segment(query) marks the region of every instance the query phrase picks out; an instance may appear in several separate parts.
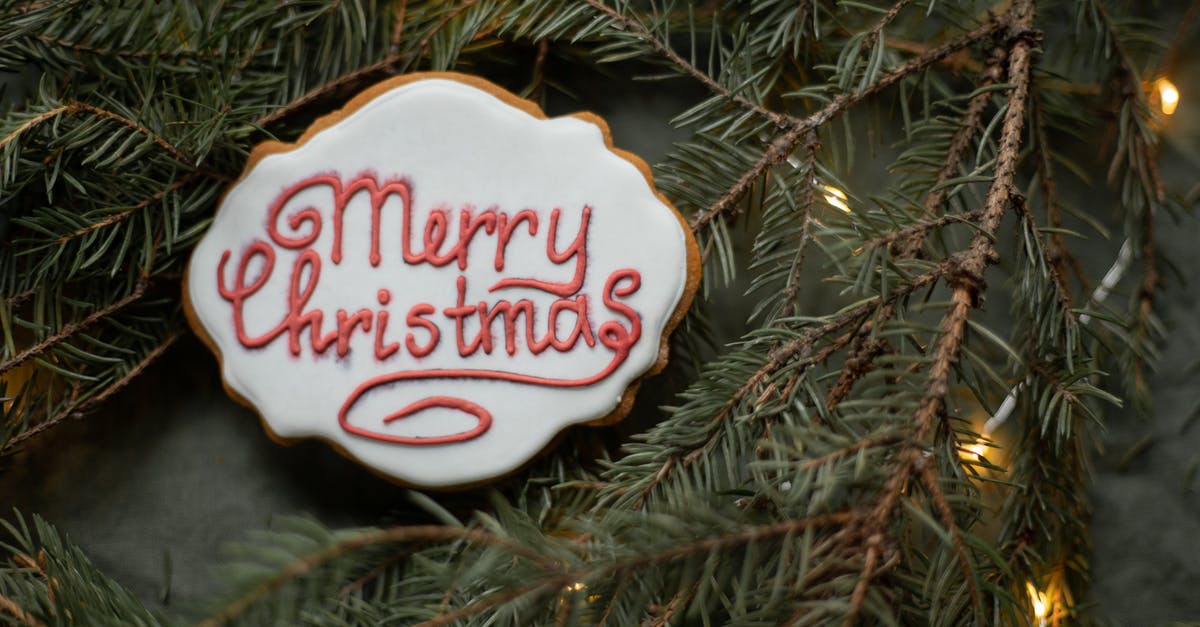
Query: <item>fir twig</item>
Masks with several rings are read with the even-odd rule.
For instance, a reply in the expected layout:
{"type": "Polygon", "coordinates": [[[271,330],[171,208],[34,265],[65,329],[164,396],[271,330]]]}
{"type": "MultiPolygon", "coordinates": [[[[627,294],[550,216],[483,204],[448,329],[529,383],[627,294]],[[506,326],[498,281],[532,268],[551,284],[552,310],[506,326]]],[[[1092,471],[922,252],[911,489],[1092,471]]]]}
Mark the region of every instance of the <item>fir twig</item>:
{"type": "Polygon", "coordinates": [[[148,282],[143,280],[137,283],[132,291],[125,296],[109,304],[94,311],[79,321],[63,325],[58,332],[19,353],[10,359],[0,363],[0,374],[7,372],[20,365],[29,359],[41,355],[47,350],[75,336],[76,333],[88,327],[137,301],[144,295],[148,282]]]}
{"type": "Polygon", "coordinates": [[[219,611],[200,623],[198,627],[216,627],[227,624],[272,592],[332,560],[369,547],[388,544],[407,543],[422,543],[444,541],[462,541],[496,547],[553,570],[557,565],[546,557],[530,551],[523,546],[483,530],[458,527],[426,525],[422,526],[408,526],[371,530],[351,536],[291,563],[274,576],[262,582],[245,594],[235,599],[219,611]]]}
{"type": "Polygon", "coordinates": [[[73,416],[77,416],[97,406],[118,392],[139,376],[146,368],[163,354],[183,335],[183,331],[177,331],[167,337],[151,350],[122,376],[109,384],[98,393],[79,404],[70,404],[58,413],[11,438],[0,447],[0,456],[6,455],[17,448],[24,442],[46,431],[73,416]]]}
{"type": "Polygon", "coordinates": [[[599,0],[582,0],[597,11],[605,15],[624,30],[634,33],[654,50],[666,59],[683,73],[698,81],[714,93],[722,96],[770,121],[779,127],[800,126],[803,122],[789,115],[769,110],[722,85],[681,56],[665,41],[657,37],[641,22],[606,5],[599,0]]]}
{"type": "Polygon", "coordinates": [[[757,179],[771,167],[784,160],[809,131],[820,127],[856,105],[895,85],[906,78],[1000,30],[1004,25],[997,20],[993,19],[957,38],[928,50],[923,54],[886,73],[873,83],[861,90],[839,95],[822,108],[799,121],[791,124],[790,130],[771,141],[768,148],[758,160],[711,206],[693,218],[690,224],[693,231],[698,231],[741,199],[757,179]]]}

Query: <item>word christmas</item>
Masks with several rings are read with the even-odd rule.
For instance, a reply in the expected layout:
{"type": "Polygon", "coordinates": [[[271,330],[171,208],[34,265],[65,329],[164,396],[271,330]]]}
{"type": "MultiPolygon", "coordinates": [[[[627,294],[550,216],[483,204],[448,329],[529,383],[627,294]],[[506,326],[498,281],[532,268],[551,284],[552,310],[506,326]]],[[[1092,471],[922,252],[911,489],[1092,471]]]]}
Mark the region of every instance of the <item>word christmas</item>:
{"type": "Polygon", "coordinates": [[[638,158],[612,147],[604,121],[588,114],[547,119],[536,106],[484,81],[457,73],[405,75],[368,89],[342,109],[316,122],[294,145],[268,141],[256,147],[241,178],[229,188],[189,263],[184,294],[190,323],[221,360],[223,378],[232,396],[257,410],[271,434],[284,441],[313,436],[327,440],[339,451],[405,484],[442,488],[471,485],[515,471],[573,424],[609,424],[623,417],[642,378],[666,365],[666,337],[681,318],[698,284],[699,253],[684,220],[654,189],[648,168],[638,158]]]}

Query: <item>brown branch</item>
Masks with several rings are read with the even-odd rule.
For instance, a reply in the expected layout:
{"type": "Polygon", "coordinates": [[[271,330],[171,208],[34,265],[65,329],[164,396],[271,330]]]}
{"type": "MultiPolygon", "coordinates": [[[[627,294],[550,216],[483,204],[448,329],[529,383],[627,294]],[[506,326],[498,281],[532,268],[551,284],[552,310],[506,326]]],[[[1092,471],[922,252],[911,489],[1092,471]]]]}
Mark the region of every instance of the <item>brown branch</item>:
{"type": "MultiPolygon", "coordinates": [[[[708,429],[712,429],[725,419],[750,392],[783,367],[799,357],[803,368],[822,362],[838,350],[843,348],[853,339],[854,333],[846,333],[836,338],[828,345],[814,352],[813,347],[823,337],[859,321],[877,308],[897,301],[924,287],[932,284],[947,274],[953,266],[949,263],[942,263],[925,273],[914,278],[912,282],[893,291],[886,297],[875,297],[816,326],[805,329],[799,337],[781,345],[771,353],[768,359],[729,399],[707,424],[708,429]]],[[[714,446],[721,432],[715,431],[704,443],[684,455],[678,452],[670,456],[656,475],[641,491],[632,508],[636,510],[642,507],[656,488],[679,466],[687,467],[714,446]]]]}
{"type": "Polygon", "coordinates": [[[863,568],[852,592],[849,609],[842,623],[843,627],[853,627],[857,622],[858,616],[865,601],[870,582],[874,576],[879,557],[879,550],[876,546],[883,540],[873,537],[877,541],[868,547],[866,557],[863,568]]]}
{"type": "Polygon", "coordinates": [[[103,108],[81,102],[72,102],[48,110],[28,120],[0,139],[0,149],[17,138],[20,134],[41,123],[60,115],[70,115],[84,113],[88,113],[100,118],[115,122],[145,136],[180,162],[192,168],[197,168],[197,163],[185,154],[181,150],[146,127],[133,120],[103,108]]]}
{"type": "Polygon", "coordinates": [[[553,589],[559,589],[570,583],[568,580],[560,578],[534,586],[528,586],[495,593],[477,602],[452,612],[442,614],[432,619],[419,623],[414,627],[440,627],[458,622],[465,618],[476,615],[493,607],[519,598],[532,593],[543,593],[553,589]]]}
{"type": "MultiPolygon", "coordinates": [[[[812,528],[845,526],[860,516],[853,512],[838,512],[829,514],[785,520],[771,525],[743,528],[729,534],[707,538],[654,553],[636,554],[632,557],[601,565],[588,572],[566,572],[561,570],[561,564],[551,559],[539,556],[539,560],[550,575],[549,579],[537,584],[509,590],[503,590],[467,606],[420,623],[421,627],[438,627],[451,624],[501,604],[532,593],[541,593],[564,588],[576,582],[598,580],[627,579],[622,574],[655,564],[674,561],[700,553],[707,553],[721,549],[794,533],[812,528]]],[[[215,627],[223,623],[205,622],[201,627],[215,627]]]]}
{"type": "Polygon", "coordinates": [[[599,627],[603,627],[608,624],[608,621],[614,609],[617,605],[616,600],[620,598],[625,589],[634,578],[627,577],[619,578],[617,585],[613,590],[610,598],[609,598],[604,610],[599,619],[595,624],[599,627]]]}
{"type": "MultiPolygon", "coordinates": [[[[1065,253],[1056,253],[1055,246],[1048,241],[1046,248],[1041,251],[1042,258],[1047,267],[1047,271],[1055,288],[1055,292],[1064,316],[1069,324],[1073,324],[1076,320],[1076,316],[1073,310],[1073,299],[1068,285],[1063,274],[1065,270],[1062,266],[1065,262],[1062,256],[1065,253]]],[[[1036,234],[1039,230],[1035,217],[1027,206],[1026,199],[1014,189],[1011,193],[1011,197],[1021,219],[1036,234]]],[[[1060,242],[1064,247],[1066,242],[1060,242]]]]}
{"type": "Polygon", "coordinates": [[[549,40],[544,39],[538,42],[537,51],[535,58],[533,71],[532,84],[530,91],[530,98],[541,103],[545,90],[545,65],[549,51],[549,40]]]}
{"type": "Polygon", "coordinates": [[[872,49],[877,43],[882,32],[912,0],[897,0],[893,5],[877,22],[871,30],[864,38],[861,45],[861,49],[864,54],[872,49]]]}
{"type": "Polygon", "coordinates": [[[699,588],[701,581],[699,577],[687,590],[681,591],[672,597],[671,601],[667,605],[656,608],[649,608],[657,614],[657,616],[649,617],[641,622],[641,627],[669,627],[670,621],[679,610],[692,600],[699,588]]]}
{"type": "Polygon", "coordinates": [[[60,105],[31,118],[0,139],[0,149],[2,149],[27,130],[47,120],[71,111],[71,105],[60,105]]]}
{"type": "MultiPolygon", "coordinates": [[[[967,51],[963,50],[950,55],[938,63],[957,73],[964,70],[977,71],[981,70],[982,64],[973,58],[967,51]]],[[[927,44],[896,37],[887,37],[884,42],[885,47],[913,54],[922,54],[930,48],[927,44]]]]}
{"type": "MultiPolygon", "coordinates": [[[[1154,299],[1160,280],[1157,267],[1156,250],[1156,242],[1153,231],[1154,225],[1154,219],[1153,212],[1148,208],[1143,212],[1142,221],[1142,239],[1141,243],[1143,270],[1142,280],[1138,292],[1138,321],[1137,331],[1140,336],[1147,337],[1151,318],[1153,311],[1154,299]]],[[[1134,366],[1135,387],[1139,390],[1146,390],[1145,373],[1145,359],[1135,359],[1134,366]]]]}
{"type": "Polygon", "coordinates": [[[957,267],[949,278],[952,287],[951,304],[942,321],[942,332],[935,348],[926,397],[913,416],[915,427],[915,440],[920,441],[930,432],[942,407],[952,367],[958,358],[970,310],[976,306],[984,289],[983,274],[987,266],[997,261],[994,238],[1009,201],[1020,153],[1021,138],[1030,90],[1033,41],[1028,32],[1032,19],[1032,0],[1022,0],[1014,3],[1013,11],[1016,15],[1008,72],[1009,80],[1013,85],[1002,126],[994,175],[978,226],[979,230],[956,262],[957,267]]]}
{"type": "Polygon", "coordinates": [[[789,115],[771,111],[722,85],[674,51],[669,44],[657,37],[640,21],[619,12],[607,6],[598,0],[582,0],[588,5],[607,16],[627,32],[632,33],[677,67],[680,71],[698,81],[710,90],[767,119],[780,127],[795,126],[800,121],[789,115]]]}
{"type": "Polygon", "coordinates": [[[920,476],[932,499],[933,504],[941,519],[943,524],[950,535],[956,558],[974,605],[982,608],[982,601],[967,549],[963,541],[961,531],[958,526],[946,496],[940,484],[939,479],[931,464],[925,463],[920,470],[920,476]]]}
{"type": "Polygon", "coordinates": [[[183,333],[179,331],[171,335],[150,351],[122,377],[106,387],[99,393],[76,405],[72,403],[51,418],[9,439],[0,449],[0,456],[6,455],[24,442],[55,426],[70,417],[78,415],[98,405],[125,387],[181,337],[183,333]]]}
{"type": "Polygon", "coordinates": [[[89,233],[118,223],[123,221],[139,211],[162,199],[167,195],[180,189],[198,178],[200,173],[197,169],[181,177],[169,186],[159,191],[131,206],[121,211],[111,214],[103,219],[65,235],[60,236],[57,241],[59,246],[64,245],[89,233]]]}
{"type": "MultiPolygon", "coordinates": [[[[808,350],[819,339],[819,335],[811,336],[806,349],[799,348],[810,335],[808,333],[780,351],[776,351],[770,360],[736,391],[730,399],[705,426],[712,432],[703,444],[692,449],[686,455],[676,452],[670,456],[656,475],[641,491],[638,498],[632,505],[632,509],[637,510],[643,506],[653,492],[676,467],[688,467],[716,445],[722,433],[715,429],[745,397],[748,393],[797,355],[808,350]]],[[[828,346],[801,361],[800,370],[822,362],[849,342],[851,334],[847,333],[836,339],[828,346]]],[[[768,396],[770,391],[766,391],[760,398],[768,396]]]]}
{"type": "Polygon", "coordinates": [[[18,366],[29,359],[37,356],[105,317],[127,306],[140,298],[145,292],[148,282],[144,280],[140,280],[129,294],[93,312],[79,321],[63,325],[59,331],[18,354],[10,360],[0,363],[0,375],[18,366]]]}
{"type": "Polygon", "coordinates": [[[848,396],[856,382],[875,368],[874,360],[881,355],[893,350],[888,340],[871,337],[881,323],[891,319],[894,314],[894,304],[888,304],[881,308],[872,321],[868,321],[858,330],[837,380],[828,392],[825,400],[826,410],[831,413],[848,396]]]}
{"type": "Polygon", "coordinates": [[[58,38],[43,34],[37,34],[34,39],[46,44],[67,48],[73,51],[97,56],[118,57],[137,59],[143,59],[161,57],[177,59],[188,58],[200,58],[213,59],[242,54],[241,50],[188,50],[184,49],[168,50],[131,50],[120,48],[100,47],[58,38]]]}
{"type": "Polygon", "coordinates": [[[76,102],[69,105],[71,112],[86,112],[105,119],[118,123],[147,137],[154,143],[170,154],[177,160],[185,165],[193,168],[197,168],[197,163],[172,144],[138,122],[111,111],[82,102],[76,102]]]}
{"type": "Polygon", "coordinates": [[[655,553],[643,554],[602,567],[596,575],[607,574],[613,575],[653,564],[672,561],[700,553],[706,553],[720,549],[793,533],[816,527],[837,527],[846,525],[860,518],[861,514],[849,511],[790,519],[764,526],[753,526],[720,536],[708,538],[655,553]]]}
{"type": "Polygon", "coordinates": [[[813,470],[833,461],[855,454],[862,450],[884,446],[901,441],[901,436],[894,434],[862,439],[849,446],[834,451],[818,457],[805,460],[800,463],[800,469],[805,470],[813,470]]]}
{"type": "MultiPolygon", "coordinates": [[[[1157,267],[1155,238],[1153,233],[1154,203],[1163,203],[1165,199],[1165,190],[1160,176],[1157,155],[1153,149],[1151,139],[1145,136],[1142,124],[1133,124],[1131,130],[1128,168],[1138,176],[1149,203],[1143,208],[1141,242],[1143,262],[1143,274],[1138,293],[1138,304],[1137,335],[1144,338],[1149,325],[1149,319],[1152,314],[1155,293],[1160,280],[1157,267]]],[[[1120,38],[1113,20],[1102,3],[1097,1],[1096,8],[1108,31],[1112,49],[1120,64],[1123,100],[1144,104],[1145,97],[1138,79],[1137,68],[1120,38]]],[[[1138,358],[1134,364],[1134,382],[1137,390],[1145,390],[1145,360],[1138,358]]],[[[1109,171],[1109,179],[1112,183],[1124,162],[1127,151],[1118,147],[1109,171]]],[[[1177,33],[1177,39],[1184,38],[1184,28],[1191,28],[1184,22],[1177,33]]]]}
{"type": "Polygon", "coordinates": [[[809,131],[817,129],[859,103],[893,86],[909,76],[938,62],[949,55],[1001,30],[1006,25],[998,19],[992,19],[982,25],[953,40],[929,49],[923,54],[887,72],[875,82],[859,91],[840,94],[819,110],[792,124],[789,130],[772,141],[761,157],[711,206],[697,215],[690,224],[693,231],[697,231],[738,202],[758,178],[771,167],[784,160],[806,136],[809,131]]]}
{"type": "Polygon", "coordinates": [[[946,214],[939,217],[912,224],[889,232],[883,235],[866,240],[855,252],[856,255],[867,249],[890,245],[896,242],[916,237],[923,237],[930,232],[952,224],[963,224],[972,223],[983,215],[978,209],[959,214],[946,214]]]}
{"type": "Polygon", "coordinates": [[[391,36],[390,41],[389,51],[391,55],[396,55],[399,51],[400,44],[403,39],[404,28],[407,15],[407,0],[396,0],[398,6],[391,36]]]}
{"type": "MultiPolygon", "coordinates": [[[[993,95],[991,91],[981,91],[969,100],[963,117],[949,144],[947,155],[923,206],[925,213],[931,217],[939,214],[949,194],[950,187],[944,185],[958,173],[961,164],[981,126],[982,116],[993,95]]],[[[996,48],[980,78],[979,88],[987,87],[999,81],[1003,73],[1002,66],[1006,52],[1003,48],[996,48]]]]}
{"type": "Polygon", "coordinates": [[[811,178],[815,172],[816,156],[819,145],[816,130],[810,130],[804,141],[805,162],[803,175],[809,180],[803,181],[801,204],[803,208],[799,218],[802,223],[797,249],[781,297],[783,304],[779,317],[786,318],[793,316],[796,309],[796,297],[800,288],[800,274],[803,268],[804,257],[810,237],[811,212],[815,203],[816,193],[815,186],[811,178]]]}
{"type": "Polygon", "coordinates": [[[1043,194],[1048,226],[1055,230],[1049,234],[1047,242],[1050,266],[1057,275],[1059,284],[1066,286],[1066,278],[1069,273],[1073,273],[1084,291],[1090,292],[1089,280],[1078,259],[1072,254],[1060,230],[1063,226],[1062,207],[1051,159],[1045,115],[1035,90],[1035,96],[1032,101],[1032,119],[1034,126],[1034,136],[1038,149],[1039,158],[1037,164],[1043,194]]]}
{"type": "MultiPolygon", "coordinates": [[[[924,202],[924,212],[931,217],[939,214],[949,192],[949,187],[944,185],[958,172],[963,159],[980,127],[983,113],[993,94],[985,90],[971,98],[961,122],[950,140],[947,155],[924,202]]],[[[874,369],[875,359],[892,349],[887,341],[869,337],[868,332],[882,322],[890,319],[893,314],[891,306],[881,311],[874,321],[860,332],[835,383],[826,396],[826,409],[831,412],[848,396],[856,382],[874,369]]],[[[894,254],[897,259],[907,259],[919,254],[929,232],[951,223],[973,221],[982,216],[982,212],[972,211],[962,215],[944,215],[939,218],[905,227],[864,243],[859,249],[901,242],[894,254]]],[[[980,79],[980,86],[988,86],[999,80],[1002,75],[1001,64],[1006,53],[1003,48],[995,48],[980,79]]]]}
{"type": "MultiPolygon", "coordinates": [[[[923,443],[938,422],[948,393],[951,372],[960,355],[970,311],[977,306],[984,289],[983,274],[987,266],[997,261],[994,238],[1009,201],[1018,162],[1025,114],[1030,95],[1032,57],[1037,35],[1031,31],[1033,16],[1033,0],[1016,0],[1010,10],[1011,22],[1009,33],[1008,76],[1013,86],[1008,97],[1008,106],[1002,123],[994,177],[985,201],[978,231],[966,248],[954,258],[955,269],[948,277],[952,292],[950,305],[942,320],[940,336],[935,346],[924,398],[913,413],[911,422],[912,436],[899,455],[897,470],[885,486],[868,522],[868,533],[874,536],[885,532],[893,512],[913,473],[932,472],[924,455],[923,443]]],[[[981,608],[981,596],[973,580],[968,578],[967,583],[976,609],[981,608]]]]}
{"type": "Polygon", "coordinates": [[[789,156],[795,147],[810,130],[807,126],[793,128],[771,141],[768,148],[752,166],[742,174],[734,184],[728,188],[722,196],[708,208],[696,215],[689,224],[692,231],[696,233],[714,219],[735,205],[753,186],[756,180],[771,167],[781,162],[789,156]]]}

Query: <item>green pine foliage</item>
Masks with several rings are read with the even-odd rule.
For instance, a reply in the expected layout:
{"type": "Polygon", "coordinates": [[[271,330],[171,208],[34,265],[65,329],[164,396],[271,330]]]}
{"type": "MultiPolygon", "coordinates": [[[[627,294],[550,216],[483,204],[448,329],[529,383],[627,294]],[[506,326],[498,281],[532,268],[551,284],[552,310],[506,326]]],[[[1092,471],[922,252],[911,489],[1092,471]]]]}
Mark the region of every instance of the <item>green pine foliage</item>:
{"type": "MultiPolygon", "coordinates": [[[[1160,278],[1153,223],[1183,208],[1159,180],[1155,146],[1159,120],[1147,101],[1148,81],[1162,70],[1164,25],[1130,17],[1112,0],[1004,0],[997,2],[762,0],[726,2],[567,0],[119,2],[2,0],[0,4],[0,71],[38,75],[36,91],[8,95],[0,115],[0,453],[9,454],[36,434],[94,408],[147,368],[185,331],[178,295],[186,257],[256,141],[294,138],[309,122],[380,79],[414,70],[478,72],[532,99],[560,86],[555,73],[615,65],[667,90],[686,80],[706,93],[670,121],[690,134],[654,172],[659,186],[690,220],[705,261],[701,294],[673,341],[672,378],[689,382],[654,426],[607,459],[560,450],[528,472],[521,487],[460,520],[425,495],[412,498],[443,524],[331,531],[309,520],[287,520],[239,544],[225,574],[229,595],[213,601],[203,625],[547,624],[936,625],[1029,624],[1035,608],[1026,584],[1046,592],[1052,625],[1086,621],[1076,606],[1087,586],[1087,453],[1105,408],[1129,400],[1146,409],[1146,377],[1161,330],[1153,309],[1160,278]],[[714,306],[733,297],[754,305],[740,338],[713,350],[707,330],[714,306]],[[1107,285],[1075,259],[1079,250],[1107,240],[1124,244],[1119,283],[1107,285]],[[857,193],[842,181],[886,143],[898,150],[878,189],[857,193]],[[1114,191],[1111,207],[1076,207],[1068,189],[1106,184],[1114,191]],[[1017,401],[1011,418],[994,434],[971,416],[993,414],[1011,392],[1017,401]]],[[[0,620],[19,625],[167,623],[97,571],[45,522],[16,515],[0,576],[0,620]]]]}

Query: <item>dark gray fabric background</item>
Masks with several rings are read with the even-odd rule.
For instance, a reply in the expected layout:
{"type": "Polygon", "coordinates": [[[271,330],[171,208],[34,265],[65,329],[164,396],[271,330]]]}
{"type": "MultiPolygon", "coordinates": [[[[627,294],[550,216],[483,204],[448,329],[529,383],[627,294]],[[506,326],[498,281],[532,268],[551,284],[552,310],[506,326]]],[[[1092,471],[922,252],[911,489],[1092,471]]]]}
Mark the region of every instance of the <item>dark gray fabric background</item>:
{"type": "MultiPolygon", "coordinates": [[[[386,524],[416,517],[402,489],[385,482],[317,442],[281,447],[267,438],[253,413],[229,400],[219,384],[216,361],[190,337],[98,413],[45,434],[0,468],[0,505],[47,517],[87,550],[97,564],[151,604],[186,614],[197,599],[212,591],[216,580],[208,570],[220,561],[220,547],[281,515],[310,514],[332,526],[386,524]]],[[[1159,372],[1153,378],[1156,419],[1142,422],[1128,410],[1110,411],[1103,450],[1095,455],[1095,482],[1092,488],[1095,584],[1090,600],[1097,616],[1125,625],[1160,625],[1183,620],[1200,621],[1200,473],[1188,480],[1188,469],[1200,464],[1200,423],[1184,431],[1184,422],[1200,400],[1200,307],[1200,221],[1190,217],[1176,224],[1164,219],[1158,224],[1163,251],[1180,269],[1182,277],[1169,277],[1161,309],[1172,331],[1159,372]]],[[[677,135],[663,121],[682,109],[685,99],[670,86],[586,81],[577,86],[582,104],[563,101],[550,108],[555,114],[588,107],[607,117],[617,145],[638,152],[650,163],[662,158],[677,135]]],[[[1187,188],[1200,180],[1200,95],[1195,60],[1186,60],[1190,67],[1177,78],[1184,100],[1167,133],[1169,144],[1162,153],[1166,178],[1187,188]]],[[[1120,242],[1102,242],[1087,251],[1089,267],[1102,269],[1109,264],[1120,242]]],[[[1112,193],[1098,184],[1077,200],[1107,213],[1112,193]]],[[[722,305],[735,327],[744,319],[744,307],[734,298],[722,305]]],[[[457,505],[486,504],[480,491],[451,497],[457,505]]]]}

